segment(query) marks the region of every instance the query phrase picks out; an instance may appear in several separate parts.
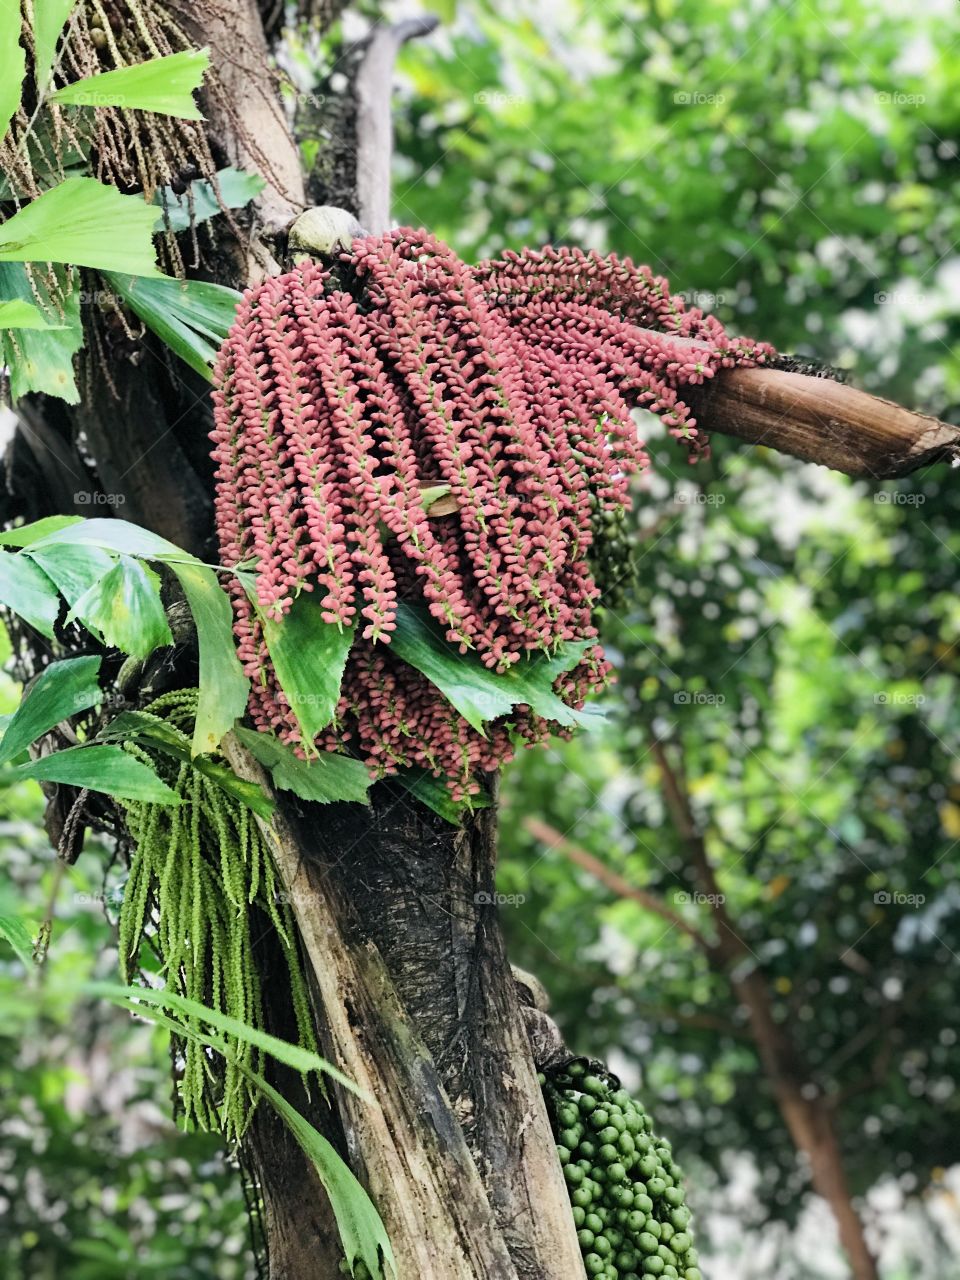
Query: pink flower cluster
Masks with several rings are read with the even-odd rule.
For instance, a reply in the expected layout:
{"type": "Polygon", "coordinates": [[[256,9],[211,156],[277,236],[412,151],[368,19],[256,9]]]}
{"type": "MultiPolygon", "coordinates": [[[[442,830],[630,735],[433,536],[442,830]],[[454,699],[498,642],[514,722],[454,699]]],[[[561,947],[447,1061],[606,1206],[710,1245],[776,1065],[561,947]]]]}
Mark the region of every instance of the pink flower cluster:
{"type": "MultiPolygon", "coordinates": [[[[240,657],[254,684],[250,707],[255,723],[302,747],[297,722],[270,669],[257,613],[281,617],[301,591],[317,591],[326,622],[357,627],[335,721],[316,746],[356,750],[376,776],[415,764],[452,781],[456,795],[476,789],[475,775],[508,759],[515,740],[542,741],[552,727],[524,707],[480,736],[421,673],[396,658],[389,647],[398,598],[424,604],[452,645],[503,672],[530,653],[597,636],[590,617],[598,595],[588,566],[592,507],[624,505],[630,475],[649,464],[629,411],[638,405],[657,412],[694,455],[706,447],[681,393],[726,365],[764,362],[773,349],[728,338],[718,321],[670,296],[666,281],[629,262],[565,249],[529,250],[470,268],[427,232],[402,229],[357,240],[337,268],[338,288],[325,268],[309,262],[246,292],[216,368],[214,458],[217,464],[217,521],[224,563],[256,562],[257,610],[236,581],[233,592],[240,657]],[[432,518],[421,491],[446,485],[457,514],[432,518]]],[[[594,644],[576,670],[559,678],[555,688],[570,705],[578,705],[608,677],[601,649],[594,644]]]]}

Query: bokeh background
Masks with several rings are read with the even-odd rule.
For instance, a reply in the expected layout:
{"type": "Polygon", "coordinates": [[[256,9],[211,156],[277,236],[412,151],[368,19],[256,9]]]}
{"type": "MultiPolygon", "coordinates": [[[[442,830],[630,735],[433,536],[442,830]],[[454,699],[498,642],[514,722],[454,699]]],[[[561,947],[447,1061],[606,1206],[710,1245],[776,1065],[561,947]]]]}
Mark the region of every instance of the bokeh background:
{"type": "MultiPolygon", "coordinates": [[[[690,468],[650,422],[642,421],[657,463],[610,547],[622,590],[604,616],[604,635],[617,671],[601,733],[524,754],[507,772],[500,881],[512,958],[544,981],[569,1044],[608,1063],[642,1094],[688,1171],[707,1278],[837,1280],[845,1275],[831,1220],[786,1132],[732,983],[657,906],[709,935],[716,905],[702,894],[690,826],[665,799],[665,766],[681,791],[745,954],[736,978],[755,970],[839,1130],[846,1172],[888,1280],[956,1280],[960,1275],[960,760],[959,756],[960,476],[943,467],[896,483],[861,482],[718,439],[710,462],[690,468]],[[619,882],[584,867],[594,856],[619,882]]],[[[853,383],[956,422],[960,411],[960,13],[954,0],[632,0],[516,0],[510,6],[447,0],[439,32],[404,51],[398,75],[395,219],[431,227],[468,259],[549,241],[632,255],[736,330],[845,371],[853,383]]],[[[0,1256],[10,1280],[249,1276],[243,1182],[209,1137],[178,1134],[167,1119],[170,1088],[163,1036],[103,1006],[47,1002],[41,1017],[11,953],[0,949],[0,1256]]],[[[29,783],[0,795],[0,914],[56,912],[45,984],[55,995],[60,974],[112,973],[112,904],[119,876],[108,849],[94,845],[59,878],[42,827],[39,791],[29,783]]],[[[337,71],[332,52],[306,37],[290,39],[284,62],[300,94],[320,93],[337,71]]]]}

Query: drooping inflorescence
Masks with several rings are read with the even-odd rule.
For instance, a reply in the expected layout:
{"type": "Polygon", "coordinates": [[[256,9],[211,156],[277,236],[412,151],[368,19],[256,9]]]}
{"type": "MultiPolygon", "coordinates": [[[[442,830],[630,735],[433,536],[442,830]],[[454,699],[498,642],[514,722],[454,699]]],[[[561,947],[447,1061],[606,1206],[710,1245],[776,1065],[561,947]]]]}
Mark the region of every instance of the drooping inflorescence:
{"type": "Polygon", "coordinates": [[[424,605],[449,644],[478,656],[489,669],[504,673],[533,653],[554,653],[563,642],[589,642],[577,667],[557,676],[556,692],[575,707],[608,676],[591,616],[599,595],[589,565],[593,513],[623,507],[631,474],[649,465],[630,410],[640,406],[658,414],[695,457],[707,445],[683,400],[683,388],[711,377],[723,366],[763,362],[774,353],[765,345],[730,339],[716,319],[684,306],[648,268],[573,250],[524,251],[472,268],[425,231],[402,230],[357,240],[332,270],[308,261],[246,293],[217,363],[215,399],[218,527],[225,564],[255,564],[255,600],[237,579],[233,589],[240,657],[254,685],[250,708],[255,722],[303,748],[353,749],[377,775],[415,764],[452,781],[455,795],[473,791],[475,774],[507,759],[516,740],[540,741],[552,725],[521,705],[479,734],[420,672],[398,659],[389,646],[399,599],[424,605]],[[326,623],[356,629],[335,719],[314,745],[301,742],[298,722],[272,673],[263,641],[263,617],[282,617],[302,591],[315,591],[326,623]],[[431,516],[426,494],[442,485],[457,508],[452,515],[431,516]]]}
{"type": "MultiPolygon", "coordinates": [[[[168,990],[260,1031],[264,1029],[261,977],[263,958],[254,953],[271,924],[276,931],[297,1024],[299,1044],[317,1050],[306,980],[301,967],[291,906],[281,896],[273,864],[253,814],[241,799],[220,787],[212,774],[195,768],[189,755],[198,702],[197,689],[180,689],[163,694],[138,713],[140,723],[154,726],[168,750],[150,750],[131,741],[125,749],[162,775],[179,797],[180,805],[130,800],[122,802],[134,849],[120,911],[118,947],[121,974],[128,983],[135,973],[146,940],[159,958],[168,990]]],[[[210,1054],[200,1039],[189,1037],[175,1046],[183,1060],[178,1101],[185,1120],[205,1130],[220,1130],[233,1140],[243,1135],[259,1096],[248,1072],[261,1069],[261,1055],[250,1042],[227,1033],[228,1055],[210,1054]]],[[[202,1029],[189,1015],[187,1026],[202,1029]]]]}

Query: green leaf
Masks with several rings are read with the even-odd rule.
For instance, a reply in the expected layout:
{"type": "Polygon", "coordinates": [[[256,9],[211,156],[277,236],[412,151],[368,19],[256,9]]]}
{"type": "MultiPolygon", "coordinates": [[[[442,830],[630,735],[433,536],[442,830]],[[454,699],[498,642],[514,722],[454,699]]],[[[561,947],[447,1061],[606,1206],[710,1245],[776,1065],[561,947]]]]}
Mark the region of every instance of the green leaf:
{"type": "Polygon", "coordinates": [[[192,612],[198,635],[200,678],[200,699],[193,745],[194,754],[212,751],[246,708],[249,686],[236,654],[233,638],[233,615],[229,598],[219,584],[215,571],[163,538],[128,522],[110,519],[92,519],[54,530],[30,543],[32,552],[66,544],[93,546],[168,564],[179,580],[192,612]]]}
{"type": "Polygon", "coordinates": [[[0,329],[66,330],[67,325],[52,322],[42,310],[34,304],[18,299],[0,301],[0,329]]]}
{"type": "MultiPolygon", "coordinates": [[[[62,544],[38,549],[28,546],[24,554],[37,564],[56,586],[69,605],[73,605],[111,570],[115,562],[115,556],[94,546],[62,544]]],[[[46,520],[37,524],[47,524],[46,520]]]]}
{"type": "Polygon", "coordinates": [[[155,231],[171,230],[182,231],[216,216],[226,208],[230,209],[243,207],[259,195],[266,185],[265,180],[259,175],[228,167],[218,171],[214,180],[198,179],[190,183],[186,191],[181,194],[168,187],[161,188],[154,196],[153,202],[165,211],[155,224],[155,231]]]}
{"type": "Polygon", "coordinates": [[[249,684],[237,657],[233,635],[233,612],[229,598],[221,587],[213,570],[201,564],[172,564],[171,568],[178,578],[192,612],[197,631],[199,651],[199,685],[200,695],[193,744],[194,755],[214,750],[225,734],[245,711],[249,694],[249,684]]]}
{"type": "Polygon", "coordinates": [[[45,314],[57,318],[56,328],[0,330],[0,355],[9,372],[11,398],[15,401],[33,390],[56,396],[71,404],[79,400],[72,359],[83,343],[79,298],[76,290],[67,286],[66,275],[60,267],[54,270],[62,288],[54,293],[43,275],[35,275],[32,286],[24,263],[0,262],[0,295],[32,305],[38,296],[45,314]]]}
{"type": "MultiPolygon", "coordinates": [[[[31,550],[69,544],[77,546],[90,546],[127,555],[170,562],[176,559],[193,564],[201,564],[197,559],[160,536],[129,522],[118,519],[51,517],[57,524],[42,533],[32,534],[29,544],[18,541],[16,545],[30,545],[31,550]]],[[[40,523],[10,532],[20,538],[29,530],[39,530],[40,523]]],[[[9,533],[0,533],[0,541],[8,541],[9,533]]]]}
{"type": "Polygon", "coordinates": [[[276,806],[258,784],[239,778],[228,765],[201,755],[193,756],[176,729],[158,718],[139,712],[122,712],[97,735],[100,741],[118,738],[122,741],[134,740],[157,749],[183,762],[190,762],[196,770],[206,776],[225,792],[247,806],[253,812],[268,821],[272,816],[276,806]]]}
{"type": "Polygon", "coordinates": [[[162,276],[148,279],[107,272],[106,279],[143,322],[162,339],[171,350],[201,375],[210,378],[213,361],[233,321],[241,294],[227,287],[200,281],[184,281],[162,276]]]}
{"type": "Polygon", "coordinates": [[[35,78],[38,91],[43,93],[49,81],[61,32],[74,7],[75,0],[34,0],[33,10],[34,15],[35,78]]]}
{"type": "Polygon", "coordinates": [[[104,984],[85,984],[85,988],[152,1020],[182,1038],[191,1038],[212,1048],[237,1065],[255,1087],[275,1108],[314,1165],[330,1200],[345,1254],[351,1267],[360,1258],[376,1280],[386,1275],[379,1256],[396,1277],[396,1266],[389,1240],[376,1210],[365,1191],[332,1145],[261,1076],[235,1057],[229,1043],[216,1036],[199,1032],[194,1024],[175,1021],[156,1009],[143,1008],[145,1003],[184,1011],[188,1016],[212,1025],[233,1024],[226,1030],[240,1038],[259,1045],[261,1038],[271,1043],[262,1046],[281,1061],[290,1062],[290,1055],[307,1054],[314,1064],[299,1069],[314,1070],[321,1069],[367,1100],[372,1101],[350,1081],[329,1064],[307,1051],[267,1036],[210,1009],[166,991],[158,992],[145,988],[117,988],[104,984]]]}
{"type": "Polygon", "coordinates": [[[50,516],[28,524],[5,530],[0,530],[0,544],[8,546],[26,547],[45,539],[50,535],[84,522],[83,518],[76,516],[50,516]]]}
{"type": "Polygon", "coordinates": [[[395,781],[422,803],[453,825],[460,825],[465,814],[479,808],[491,807],[492,802],[490,796],[484,793],[472,796],[466,801],[457,801],[453,799],[449,790],[445,783],[422,768],[412,768],[399,771],[391,780],[395,781]]]}
{"type": "Polygon", "coordinates": [[[139,196],[122,194],[114,188],[89,177],[72,177],[48,190],[0,225],[0,261],[55,262],[154,277],[159,275],[152,238],[155,211],[139,196]]]}
{"type": "Polygon", "coordinates": [[[277,1110],[315,1167],[329,1199],[336,1220],[341,1243],[352,1272],[358,1259],[363,1261],[374,1280],[386,1277],[388,1267],[395,1278],[397,1274],[395,1258],[383,1224],[371,1200],[352,1172],[329,1142],[262,1077],[242,1063],[238,1063],[241,1069],[277,1110]]]}
{"type": "Polygon", "coordinates": [[[69,748],[8,770],[7,777],[25,778],[62,783],[104,793],[117,798],[173,805],[180,805],[180,798],[147,765],[131,756],[119,746],[94,744],[69,748]]]}
{"type": "Polygon", "coordinates": [[[21,32],[21,13],[19,0],[0,0],[0,137],[6,134],[9,124],[19,106],[26,66],[25,52],[20,42],[21,32]]]}
{"type": "Polygon", "coordinates": [[[101,659],[95,655],[53,662],[39,676],[25,694],[17,710],[9,722],[0,745],[0,764],[9,761],[60,722],[101,703],[102,692],[97,682],[101,659]]]}
{"type": "Polygon", "coordinates": [[[273,735],[238,726],[234,731],[237,738],[270,773],[276,787],[291,791],[301,798],[322,803],[341,801],[369,804],[368,792],[371,782],[367,769],[360,761],[341,754],[323,752],[309,762],[299,758],[292,749],[273,735]]]}
{"type": "Polygon", "coordinates": [[[0,550],[0,603],[10,609],[47,638],[53,638],[54,626],[60,611],[59,594],[55,586],[35,564],[19,554],[0,550]]]}
{"type": "Polygon", "coordinates": [[[17,956],[25,966],[30,967],[33,963],[33,952],[34,940],[29,930],[22,920],[16,917],[0,916],[0,937],[7,941],[17,956]]]}
{"type": "Polygon", "coordinates": [[[108,106],[146,111],[191,120],[204,119],[193,98],[193,92],[199,88],[209,64],[209,50],[186,50],[93,75],[69,84],[50,95],[49,101],[65,105],[85,106],[94,108],[108,106]]]}
{"type": "Polygon", "coordinates": [[[462,655],[447,641],[426,610],[401,602],[397,606],[397,624],[390,640],[393,652],[421,672],[440,689],[451,703],[475,729],[482,733],[484,722],[506,715],[517,705],[529,705],[536,713],[565,726],[591,726],[600,719],[599,713],[577,711],[567,706],[552,689],[553,682],[560,673],[577,665],[591,641],[565,644],[555,656],[538,655],[522,659],[506,673],[498,674],[488,669],[474,653],[462,655]]]}
{"type": "Polygon", "coordinates": [[[78,619],[107,645],[139,658],[146,658],[157,648],[174,643],[161,599],[159,576],[136,559],[121,554],[116,564],[78,599],[70,610],[67,621],[78,619]]]}
{"type": "Polygon", "coordinates": [[[343,674],[354,633],[354,628],[341,628],[323,621],[321,607],[316,594],[305,592],[295,599],[288,613],[280,620],[264,615],[258,608],[255,590],[248,575],[242,579],[262,624],[265,643],[278,681],[301,728],[305,747],[309,749],[317,735],[332,721],[339,698],[343,674]]]}
{"type": "Polygon", "coordinates": [[[371,1096],[324,1058],[312,1051],[273,1036],[231,1016],[169,990],[137,986],[123,986],[110,983],[94,982],[84,984],[83,990],[87,993],[141,1012],[140,1004],[168,1010],[198,1021],[268,1053],[276,1060],[303,1074],[314,1072],[326,1075],[368,1103],[375,1104],[371,1096]]]}

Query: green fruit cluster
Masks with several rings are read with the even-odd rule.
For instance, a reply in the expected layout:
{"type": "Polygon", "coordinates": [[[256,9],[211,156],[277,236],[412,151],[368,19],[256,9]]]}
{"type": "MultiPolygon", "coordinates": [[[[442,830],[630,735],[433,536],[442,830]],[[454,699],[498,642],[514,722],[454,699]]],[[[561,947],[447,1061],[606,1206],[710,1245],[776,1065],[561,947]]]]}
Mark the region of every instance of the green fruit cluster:
{"type": "Polygon", "coordinates": [[[640,1280],[644,1277],[662,1277],[666,1280],[702,1280],[690,1229],[691,1214],[685,1203],[681,1171],[673,1159],[670,1144],[656,1135],[642,1106],[596,1065],[577,1059],[540,1078],[568,1188],[587,1276],[606,1280],[640,1280]]]}
{"type": "Polygon", "coordinates": [[[611,510],[595,509],[591,517],[593,541],[588,553],[591,572],[600,591],[599,608],[620,612],[626,608],[638,583],[638,568],[634,557],[636,540],[631,537],[624,508],[611,510]]]}

